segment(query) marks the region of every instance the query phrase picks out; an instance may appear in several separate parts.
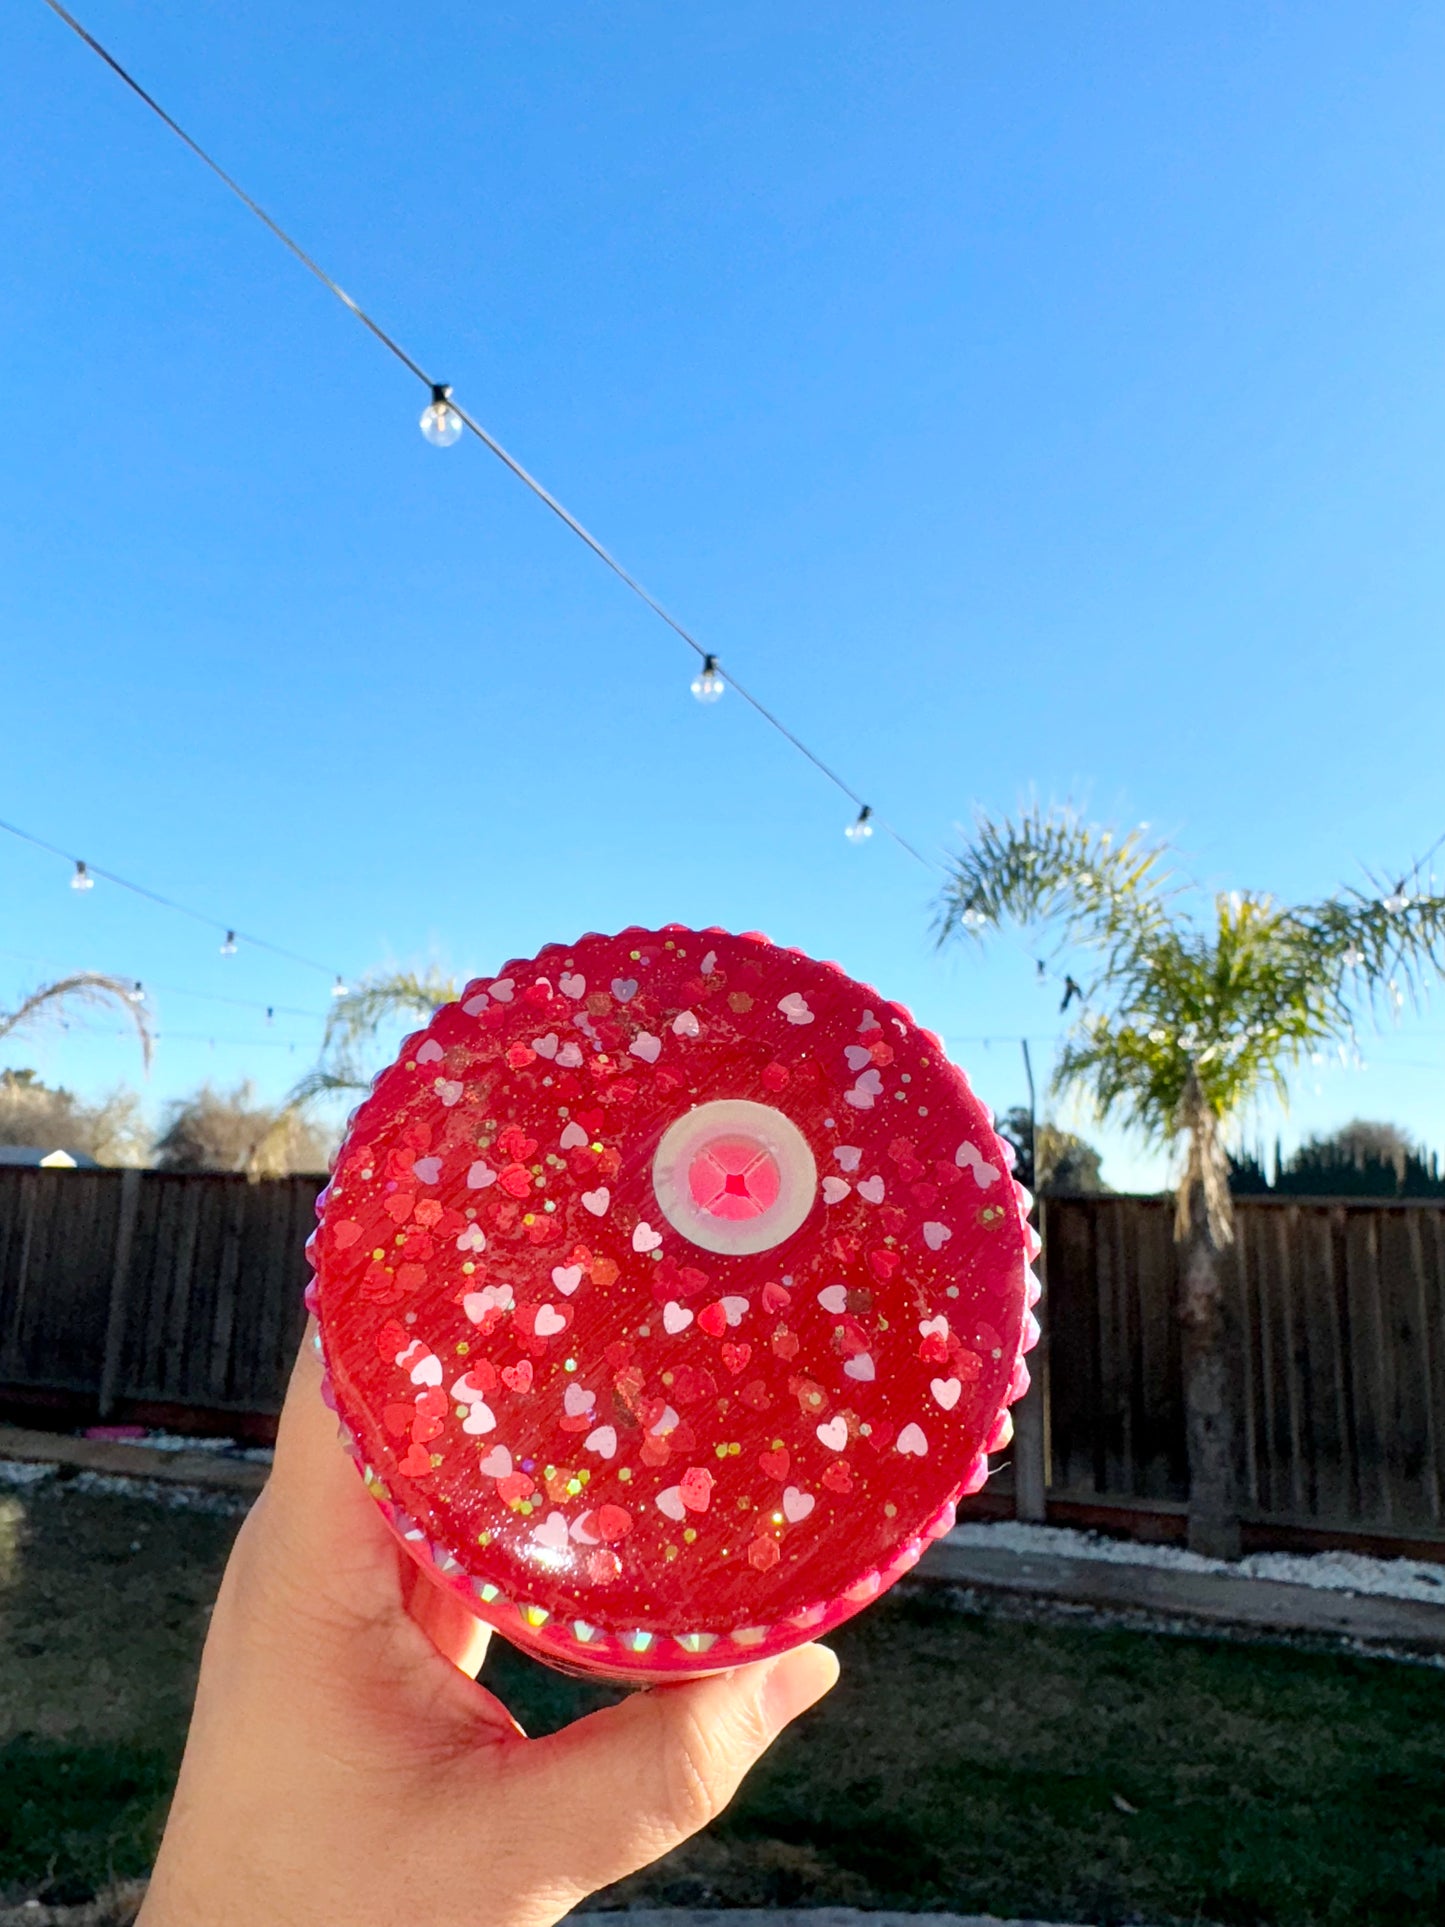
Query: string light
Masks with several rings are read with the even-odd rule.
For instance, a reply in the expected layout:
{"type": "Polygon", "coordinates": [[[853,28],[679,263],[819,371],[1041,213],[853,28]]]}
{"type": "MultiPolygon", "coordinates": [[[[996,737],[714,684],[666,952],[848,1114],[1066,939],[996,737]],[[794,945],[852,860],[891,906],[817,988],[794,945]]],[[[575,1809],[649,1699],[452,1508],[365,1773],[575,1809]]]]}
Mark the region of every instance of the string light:
{"type": "Polygon", "coordinates": [[[871,807],[865,804],[860,807],[858,817],[846,827],[844,833],[851,843],[860,844],[873,835],[872,814],[871,807]]]}
{"type": "Polygon", "coordinates": [[[210,916],[110,870],[88,864],[67,851],[5,820],[0,820],[0,831],[73,865],[75,873],[71,880],[72,888],[91,888],[93,879],[99,878],[153,904],[189,918],[211,929],[223,932],[229,943],[244,938],[248,946],[330,976],[336,974],[334,964],[326,964],[246,932],[241,932],[210,916]]]}
{"type": "Polygon", "coordinates": [[[1396,885],[1392,893],[1382,900],[1382,908],[1391,915],[1398,915],[1409,907],[1410,899],[1404,889],[1404,879],[1401,879],[1396,885]]]}
{"type": "Polygon", "coordinates": [[[1349,969],[1357,969],[1365,963],[1365,954],[1356,946],[1352,945],[1342,953],[1342,964],[1349,969]]]}
{"type": "Polygon", "coordinates": [[[714,703],[723,696],[726,685],[719,669],[715,655],[707,654],[698,675],[691,683],[691,693],[698,702],[705,704],[714,703]]]}
{"type": "Polygon", "coordinates": [[[335,978],[331,991],[332,999],[341,999],[349,994],[347,985],[339,974],[335,978]]]}
{"type": "Polygon", "coordinates": [[[460,413],[450,404],[451,386],[444,384],[431,384],[432,401],[424,410],[420,418],[421,431],[428,442],[437,447],[453,446],[461,437],[464,425],[460,413]]]}
{"type": "Polygon", "coordinates": [[[236,954],[238,949],[235,931],[228,929],[224,940],[219,948],[219,953],[223,956],[232,956],[236,954]]]}
{"type": "MultiPolygon", "coordinates": [[[[703,661],[699,682],[706,678],[710,656],[688,629],[535,477],[471,415],[454,404],[449,385],[435,383],[417,361],[388,333],[239,185],[81,23],[57,0],[45,0],[45,4],[258,220],[408,371],[431,391],[432,401],[420,420],[426,439],[444,447],[453,443],[465,427],[626,586],[703,661]]],[[[740,698],[850,800],[861,805],[861,798],[840,776],[759,699],[731,674],[727,681],[740,698]]],[[[947,873],[943,862],[925,855],[888,822],[863,805],[859,825],[875,819],[896,844],[926,869],[947,873]]],[[[864,840],[856,824],[848,830],[852,841],[864,840]]]]}

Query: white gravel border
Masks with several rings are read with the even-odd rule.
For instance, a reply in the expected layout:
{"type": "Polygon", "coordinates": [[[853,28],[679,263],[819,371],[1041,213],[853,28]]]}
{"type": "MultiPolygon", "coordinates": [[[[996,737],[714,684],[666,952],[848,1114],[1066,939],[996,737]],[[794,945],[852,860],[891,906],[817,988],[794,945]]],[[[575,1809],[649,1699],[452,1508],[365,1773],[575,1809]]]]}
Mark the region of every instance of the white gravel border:
{"type": "Polygon", "coordinates": [[[1445,1607],[1445,1565],[1340,1551],[1301,1555],[1279,1552],[1254,1553],[1235,1563],[1210,1559],[1181,1548],[1114,1539],[1072,1529],[1003,1521],[965,1523],[949,1533],[950,1543],[984,1550],[1131,1565],[1287,1583],[1347,1594],[1361,1594],[1417,1600],[1445,1607]]]}

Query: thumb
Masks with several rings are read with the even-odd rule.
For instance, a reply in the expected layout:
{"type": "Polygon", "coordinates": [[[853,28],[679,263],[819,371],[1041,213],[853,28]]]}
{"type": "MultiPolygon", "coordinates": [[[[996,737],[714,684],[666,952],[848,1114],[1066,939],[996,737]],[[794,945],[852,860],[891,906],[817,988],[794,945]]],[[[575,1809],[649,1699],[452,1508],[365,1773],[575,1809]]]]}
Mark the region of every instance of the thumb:
{"type": "Polygon", "coordinates": [[[649,1864],[712,1821],[731,1800],[744,1776],[789,1723],[829,1691],[840,1674],[833,1652],[813,1643],[777,1658],[705,1679],[641,1692],[509,1754],[508,1763],[527,1784],[525,1796],[534,1812],[566,1813],[570,1820],[564,1838],[544,1838],[548,1865],[535,1870],[536,1888],[567,1886],[566,1905],[649,1864]]]}

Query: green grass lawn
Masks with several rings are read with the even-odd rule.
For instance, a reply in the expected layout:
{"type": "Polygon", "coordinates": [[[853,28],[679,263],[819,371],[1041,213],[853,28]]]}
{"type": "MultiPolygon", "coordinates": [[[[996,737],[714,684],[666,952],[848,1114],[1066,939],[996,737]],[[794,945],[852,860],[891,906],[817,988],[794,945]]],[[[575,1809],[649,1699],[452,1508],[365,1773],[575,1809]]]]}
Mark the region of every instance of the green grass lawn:
{"type": "MultiPolygon", "coordinates": [[[[887,1905],[1097,1922],[1269,1924],[1273,1927],[1434,1927],[1445,1915],[1445,1676],[1431,1669],[1299,1651],[969,1613],[920,1588],[887,1600],[836,1635],[845,1674],[834,1695],[787,1736],[710,1833],[604,1897],[605,1903],[887,1905]]],[[[43,1487],[0,1502],[0,1894],[74,1897],[146,1865],[179,1749],[205,1614],[235,1522],[43,1487]]],[[[487,1677],[531,1731],[549,1730],[608,1695],[537,1667],[497,1642],[487,1677]]]]}

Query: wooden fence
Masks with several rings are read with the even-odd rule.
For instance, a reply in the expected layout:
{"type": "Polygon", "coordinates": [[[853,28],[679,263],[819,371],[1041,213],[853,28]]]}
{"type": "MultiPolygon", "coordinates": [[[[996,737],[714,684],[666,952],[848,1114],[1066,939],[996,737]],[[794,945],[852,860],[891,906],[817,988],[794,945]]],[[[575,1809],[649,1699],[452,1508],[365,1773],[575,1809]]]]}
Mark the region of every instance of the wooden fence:
{"type": "MultiPolygon", "coordinates": [[[[1445,1527],[1445,1207],[1436,1202],[1322,1201],[1240,1200],[1236,1244],[1228,1269],[1229,1313],[1239,1374],[1243,1495],[1246,1519],[1427,1538],[1445,1527]]],[[[1045,1203],[1048,1480],[1051,1498],[1181,1502],[1188,1494],[1172,1201],[1124,1197],[1078,1197],[1045,1203]]]]}
{"type": "MultiPolygon", "coordinates": [[[[81,1425],[107,1416],[263,1435],[274,1418],[303,1323],[304,1254],[321,1178],[269,1180],[109,1171],[0,1170],[0,1418],[51,1413],[50,1421],[81,1425]]],[[[1445,1205],[1249,1200],[1238,1205],[1238,1242],[1230,1270],[1231,1309],[1240,1363],[1245,1518],[1287,1527],[1445,1542],[1445,1205]]],[[[1179,1515],[1188,1491],[1171,1203],[1114,1196],[1049,1199],[1043,1208],[1046,1337],[1031,1360],[1037,1388],[1019,1412],[1014,1468],[987,1495],[994,1509],[1015,1503],[1027,1517],[1085,1518],[1091,1505],[1179,1515]]]]}
{"type": "Polygon", "coordinates": [[[225,1430],[228,1415],[254,1415],[262,1422],[275,1415],[304,1322],[301,1296],[309,1273],[303,1252],[322,1178],[293,1178],[255,1182],[225,1175],[185,1176],[146,1171],[59,1171],[0,1167],[0,1399],[11,1413],[49,1409],[75,1423],[110,1416],[184,1420],[185,1414],[211,1415],[211,1429],[225,1430]]]}

